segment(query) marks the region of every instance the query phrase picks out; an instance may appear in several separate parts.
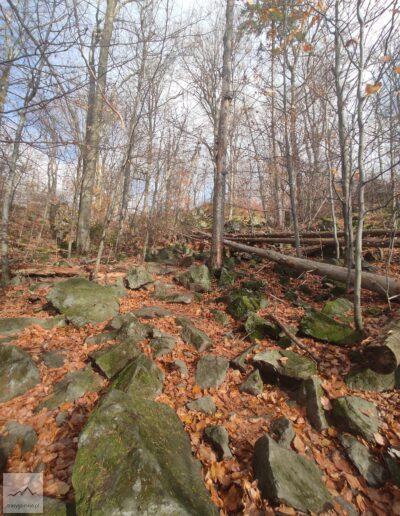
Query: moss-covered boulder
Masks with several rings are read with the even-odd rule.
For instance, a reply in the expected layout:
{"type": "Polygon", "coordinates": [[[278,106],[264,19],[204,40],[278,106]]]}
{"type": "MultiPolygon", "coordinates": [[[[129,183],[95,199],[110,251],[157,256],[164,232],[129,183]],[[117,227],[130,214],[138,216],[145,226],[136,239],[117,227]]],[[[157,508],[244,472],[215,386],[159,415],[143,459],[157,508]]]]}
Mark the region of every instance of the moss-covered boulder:
{"type": "Polygon", "coordinates": [[[211,290],[211,277],[209,269],[206,265],[198,265],[194,264],[185,272],[181,274],[177,277],[178,282],[190,290],[196,292],[207,292],[211,290]]]}
{"type": "Polygon", "coordinates": [[[280,331],[279,327],[275,324],[260,316],[252,312],[248,317],[245,323],[245,329],[246,333],[250,340],[255,341],[262,340],[268,337],[273,339],[277,339],[279,335],[280,331]]]}
{"type": "Polygon", "coordinates": [[[165,334],[154,338],[150,340],[150,346],[153,352],[153,356],[156,358],[169,354],[174,348],[177,342],[177,338],[171,335],[165,334]]]}
{"type": "Polygon", "coordinates": [[[354,306],[352,302],[345,298],[339,298],[326,302],[321,312],[330,317],[339,319],[341,322],[346,323],[352,320],[352,313],[349,313],[354,310],[354,306]]]}
{"type": "Polygon", "coordinates": [[[204,389],[212,387],[219,387],[223,383],[229,366],[229,361],[225,357],[208,354],[201,357],[197,364],[195,378],[197,385],[204,389]]]}
{"type": "Polygon", "coordinates": [[[113,287],[105,287],[84,278],[77,277],[66,280],[59,283],[48,293],[47,299],[51,305],[66,317],[66,319],[76,326],[81,327],[88,323],[100,323],[117,315],[119,308],[118,295],[113,287]]]}
{"type": "Polygon", "coordinates": [[[260,292],[256,292],[245,289],[235,289],[227,296],[227,312],[233,317],[238,320],[245,320],[251,313],[256,312],[260,309],[267,306],[267,301],[260,292]]]}
{"type": "Polygon", "coordinates": [[[156,365],[156,364],[142,353],[121,371],[113,383],[113,388],[117,389],[126,393],[132,398],[145,398],[152,399],[156,396],[161,393],[164,379],[164,374],[156,365]]]}
{"type": "Polygon", "coordinates": [[[227,314],[224,311],[216,309],[211,310],[211,312],[214,317],[215,321],[222,326],[227,326],[229,323],[229,318],[227,314]]]}
{"type": "Polygon", "coordinates": [[[143,307],[133,312],[134,315],[139,318],[150,319],[152,319],[166,317],[173,315],[171,311],[163,307],[151,306],[147,307],[143,307]]]}
{"type": "Polygon", "coordinates": [[[181,337],[183,341],[194,346],[199,352],[205,351],[212,346],[212,341],[205,332],[194,326],[194,325],[189,319],[185,318],[177,318],[176,321],[181,327],[181,337]]]}
{"type": "Polygon", "coordinates": [[[218,285],[223,288],[232,286],[235,282],[236,278],[234,271],[230,270],[225,267],[222,267],[218,281],[218,285]]]}
{"type": "Polygon", "coordinates": [[[138,266],[131,269],[127,274],[125,278],[126,285],[129,289],[134,290],[139,289],[144,286],[154,282],[153,277],[144,266],[138,266]]]}
{"type": "Polygon", "coordinates": [[[200,465],[192,456],[190,442],[175,411],[168,406],[145,399],[135,399],[135,404],[128,395],[113,388],[90,418],[80,437],[72,478],[78,514],[93,514],[107,516],[113,514],[148,515],[156,515],[164,516],[175,515],[218,516],[218,510],[212,503],[203,482],[200,465]]]}
{"type": "Polygon", "coordinates": [[[269,435],[263,435],[255,444],[253,464],[255,478],[258,480],[258,485],[261,490],[263,497],[267,498],[274,504],[282,503],[304,512],[320,513],[331,506],[331,497],[322,480],[322,475],[315,463],[304,457],[279,445],[269,435]]]}
{"type": "Polygon", "coordinates": [[[331,317],[321,312],[311,309],[309,309],[300,322],[300,332],[305,336],[312,337],[319,340],[333,344],[342,345],[350,345],[359,342],[362,338],[361,334],[348,325],[337,322],[331,317]]]}
{"type": "Polygon", "coordinates": [[[6,402],[24,393],[36,385],[40,382],[40,376],[39,371],[28,353],[12,345],[0,345],[0,402],[6,402]]]}
{"type": "Polygon", "coordinates": [[[316,364],[310,359],[289,350],[277,350],[276,349],[256,354],[253,358],[253,362],[260,370],[265,381],[269,380],[274,381],[278,378],[298,380],[306,380],[318,372],[317,371],[316,364]]]}
{"type": "Polygon", "coordinates": [[[47,330],[66,325],[64,317],[60,316],[53,317],[44,319],[33,317],[27,317],[5,318],[0,319],[0,335],[15,336],[26,328],[33,325],[37,325],[47,330]]]}
{"type": "Polygon", "coordinates": [[[380,424],[380,419],[374,403],[367,401],[362,398],[354,396],[344,396],[332,400],[332,419],[335,425],[342,431],[361,436],[367,440],[373,442],[374,440],[374,434],[378,432],[380,424]]]}
{"type": "Polygon", "coordinates": [[[395,372],[384,374],[379,373],[367,368],[363,369],[355,368],[345,377],[345,383],[350,389],[357,390],[361,390],[377,392],[382,392],[394,389],[395,387],[395,372]]]}
{"type": "Polygon", "coordinates": [[[141,354],[140,350],[135,343],[128,340],[118,344],[93,352],[90,356],[91,359],[102,372],[110,379],[120,372],[128,363],[141,354]]]}
{"type": "Polygon", "coordinates": [[[87,368],[72,372],[66,374],[64,378],[54,385],[53,392],[51,395],[36,408],[36,412],[46,408],[51,410],[55,409],[63,403],[68,402],[72,402],[82,397],[85,393],[98,391],[102,386],[102,378],[89,367],[87,368]]]}

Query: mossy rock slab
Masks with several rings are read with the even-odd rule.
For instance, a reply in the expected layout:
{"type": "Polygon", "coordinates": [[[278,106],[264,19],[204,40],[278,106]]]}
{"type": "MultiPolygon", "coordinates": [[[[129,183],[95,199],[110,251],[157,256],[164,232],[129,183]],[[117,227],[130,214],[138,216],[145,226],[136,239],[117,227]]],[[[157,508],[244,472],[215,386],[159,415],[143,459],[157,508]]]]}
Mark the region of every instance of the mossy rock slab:
{"type": "Polygon", "coordinates": [[[0,402],[5,402],[25,393],[28,390],[32,388],[40,382],[40,376],[39,371],[29,354],[16,346],[10,345],[0,345],[0,402]]]}
{"type": "Polygon", "coordinates": [[[318,372],[317,371],[316,364],[310,359],[289,350],[271,350],[256,354],[253,358],[253,362],[261,371],[265,380],[271,379],[273,382],[277,376],[289,379],[298,380],[306,380],[318,372]]]}
{"type": "Polygon", "coordinates": [[[15,336],[26,328],[33,325],[37,325],[47,330],[52,329],[56,327],[60,327],[65,325],[65,320],[63,316],[59,316],[44,319],[33,317],[27,317],[5,318],[0,319],[0,335],[15,336]]]}
{"type": "Polygon", "coordinates": [[[322,480],[322,474],[314,462],[276,443],[270,436],[264,434],[255,444],[253,465],[255,477],[258,481],[258,485],[264,498],[268,498],[274,505],[282,503],[304,512],[319,513],[331,507],[332,498],[322,480]]]}
{"type": "Polygon", "coordinates": [[[223,383],[229,366],[229,361],[224,357],[209,354],[201,357],[197,364],[195,378],[197,385],[204,389],[212,387],[217,388],[223,383]]]}
{"type": "Polygon", "coordinates": [[[126,393],[132,398],[143,398],[152,399],[156,396],[161,393],[164,379],[164,373],[158,368],[154,362],[142,353],[122,370],[113,382],[113,388],[117,389],[126,393]]]}
{"type": "Polygon", "coordinates": [[[150,274],[146,268],[142,266],[138,266],[131,269],[127,274],[125,278],[126,285],[129,289],[134,290],[140,289],[144,286],[154,282],[153,276],[150,274]]]}
{"type": "Polygon", "coordinates": [[[66,280],[59,283],[48,293],[47,299],[51,305],[65,316],[67,320],[76,326],[81,327],[89,323],[100,323],[117,315],[119,308],[118,295],[113,287],[106,287],[90,281],[84,278],[77,277],[66,280]]]}
{"type": "Polygon", "coordinates": [[[203,482],[200,465],[192,456],[190,442],[175,411],[168,406],[145,399],[136,399],[134,404],[128,395],[113,388],[90,418],[79,438],[79,444],[72,477],[78,514],[95,514],[101,516],[108,516],[112,514],[178,516],[218,516],[218,510],[213,504],[203,482]]]}
{"type": "Polygon", "coordinates": [[[364,438],[368,441],[374,442],[374,434],[379,431],[380,419],[375,404],[355,396],[344,396],[332,400],[332,411],[331,415],[334,423],[339,429],[357,436],[358,435],[364,438]]]}
{"type": "Polygon", "coordinates": [[[352,313],[351,313],[354,309],[354,304],[346,298],[337,298],[337,299],[329,301],[325,304],[321,312],[330,317],[339,319],[341,322],[346,323],[352,320],[352,313]]]}
{"type": "Polygon", "coordinates": [[[230,293],[227,298],[227,310],[229,314],[237,320],[245,320],[250,314],[258,311],[258,310],[267,306],[267,300],[263,297],[261,293],[245,289],[237,289],[230,293]]]}
{"type": "Polygon", "coordinates": [[[275,324],[267,320],[252,312],[248,317],[245,323],[245,329],[246,333],[250,340],[255,341],[262,340],[268,337],[273,339],[277,339],[279,337],[280,331],[279,327],[275,324]]]}
{"type": "Polygon", "coordinates": [[[135,358],[139,356],[141,352],[135,343],[133,343],[129,340],[116,344],[101,350],[93,352],[90,356],[91,359],[96,365],[105,375],[109,380],[117,374],[131,361],[135,358]]]}
{"type": "Polygon", "coordinates": [[[207,292],[211,290],[211,277],[209,269],[206,265],[199,265],[193,264],[187,271],[179,275],[177,279],[179,283],[188,289],[195,292],[207,292]]]}
{"type": "Polygon", "coordinates": [[[206,333],[201,330],[192,324],[191,321],[185,318],[177,318],[176,321],[181,327],[181,337],[184,342],[192,345],[200,352],[204,351],[212,346],[212,342],[206,333]]]}
{"type": "Polygon", "coordinates": [[[55,409],[65,402],[72,402],[82,397],[85,393],[98,391],[102,386],[102,378],[89,367],[87,368],[72,372],[66,374],[64,378],[54,385],[53,392],[46,400],[39,404],[35,411],[37,412],[45,408],[50,410],[55,409]]]}
{"type": "Polygon", "coordinates": [[[365,369],[356,368],[349,372],[345,379],[345,384],[351,389],[378,392],[382,392],[394,389],[396,380],[394,371],[387,374],[381,374],[367,368],[365,369]]]}
{"type": "Polygon", "coordinates": [[[333,344],[340,345],[350,345],[359,342],[362,338],[361,334],[348,325],[337,322],[331,317],[321,312],[311,309],[310,308],[300,322],[300,332],[305,336],[333,344]]]}

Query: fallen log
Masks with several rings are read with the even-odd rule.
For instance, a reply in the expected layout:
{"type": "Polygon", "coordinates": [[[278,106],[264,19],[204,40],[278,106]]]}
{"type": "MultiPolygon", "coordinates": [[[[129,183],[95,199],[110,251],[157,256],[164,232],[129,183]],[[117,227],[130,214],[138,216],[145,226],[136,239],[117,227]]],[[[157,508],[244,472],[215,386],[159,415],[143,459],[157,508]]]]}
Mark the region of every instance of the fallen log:
{"type": "Polygon", "coordinates": [[[72,277],[82,275],[83,273],[82,269],[75,267],[55,267],[50,269],[30,268],[17,270],[13,272],[13,276],[36,277],[72,277]]]}
{"type": "Polygon", "coordinates": [[[391,322],[383,331],[383,337],[365,347],[364,354],[369,368],[381,374],[389,374],[396,370],[400,365],[400,320],[398,319],[391,322]]]}
{"type": "MultiPolygon", "coordinates": [[[[231,240],[237,242],[256,243],[274,245],[285,244],[295,246],[295,238],[276,238],[254,237],[249,237],[249,238],[237,240],[231,240]]],[[[389,239],[384,240],[378,239],[365,239],[363,242],[364,247],[400,247],[400,241],[393,241],[389,239]]],[[[335,240],[332,238],[304,238],[300,240],[302,245],[320,245],[321,247],[335,245],[335,240]]],[[[344,239],[340,238],[338,243],[343,246],[345,243],[344,239]]]]}
{"type": "MultiPolygon", "coordinates": [[[[223,242],[227,247],[263,257],[275,262],[288,266],[300,272],[308,272],[320,276],[325,276],[334,280],[346,283],[348,272],[346,268],[338,266],[301,258],[285,255],[276,251],[254,247],[224,239],[223,242]]],[[[393,297],[400,296],[400,280],[371,273],[362,272],[362,288],[371,291],[376,292],[386,297],[393,297]]],[[[354,283],[355,272],[353,270],[350,274],[350,284],[354,283]]],[[[204,233],[203,234],[210,238],[210,234],[204,233]]]]}
{"type": "MultiPolygon", "coordinates": [[[[244,234],[229,235],[229,240],[241,240],[245,241],[249,239],[261,238],[274,239],[294,239],[294,235],[293,232],[283,232],[281,233],[266,233],[244,234]]],[[[363,236],[367,237],[392,236],[390,235],[400,236],[400,231],[393,231],[389,229],[372,229],[363,231],[363,236]]],[[[319,232],[304,232],[300,234],[300,239],[313,239],[328,238],[333,239],[334,237],[333,232],[329,231],[323,231],[319,232]]],[[[340,238],[344,238],[346,234],[342,231],[338,231],[337,236],[340,238]]]]}

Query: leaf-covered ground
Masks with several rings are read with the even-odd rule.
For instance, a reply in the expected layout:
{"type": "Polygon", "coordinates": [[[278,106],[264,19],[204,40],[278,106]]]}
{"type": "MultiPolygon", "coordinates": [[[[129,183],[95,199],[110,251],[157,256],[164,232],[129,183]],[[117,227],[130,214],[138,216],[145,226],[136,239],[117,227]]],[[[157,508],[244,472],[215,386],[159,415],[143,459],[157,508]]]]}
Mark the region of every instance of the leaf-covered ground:
{"type": "MultiPolygon", "coordinates": [[[[256,440],[269,429],[270,422],[275,416],[284,415],[293,422],[296,434],[292,445],[297,452],[313,458],[322,470],[326,484],[333,495],[339,495],[354,505],[361,514],[400,514],[400,490],[389,483],[382,489],[369,488],[344,455],[334,428],[319,432],[313,430],[306,418],[303,408],[291,401],[285,392],[276,386],[265,385],[263,394],[257,397],[239,392],[238,387],[247,375],[231,368],[220,388],[203,391],[195,384],[194,373],[199,353],[179,339],[179,329],[172,316],[150,321],[155,326],[178,337],[178,343],[173,352],[156,360],[165,373],[164,391],[158,400],[173,407],[183,423],[191,439],[193,452],[203,464],[205,482],[222,514],[274,514],[276,510],[262,499],[252,472],[253,447],[256,440]],[[203,429],[210,424],[223,424],[229,432],[233,459],[218,462],[215,454],[203,438],[203,429]],[[212,416],[188,410],[185,404],[206,394],[212,395],[218,411],[212,416]],[[185,377],[171,365],[178,358],[188,366],[189,374],[185,377]]],[[[0,430],[7,421],[14,420],[32,425],[38,434],[38,441],[33,450],[22,455],[17,447],[8,463],[8,472],[43,470],[45,495],[72,499],[71,475],[79,433],[101,394],[87,394],[74,403],[66,403],[57,410],[34,413],[34,409],[52,390],[52,386],[68,372],[80,369],[87,363],[89,353],[108,344],[86,346],[85,337],[101,331],[105,324],[79,329],[68,326],[47,331],[38,327],[29,327],[13,343],[30,352],[40,368],[41,383],[23,395],[0,405],[0,430]],[[67,358],[64,367],[49,370],[39,359],[41,353],[49,350],[64,350],[67,358]],[[65,422],[60,424],[55,421],[61,411],[67,414],[65,422]]],[[[216,322],[211,312],[214,308],[225,310],[224,302],[216,302],[223,292],[215,286],[211,294],[202,294],[202,299],[187,305],[170,304],[152,299],[150,290],[131,291],[121,300],[120,311],[125,313],[144,306],[166,306],[174,313],[190,317],[213,341],[212,353],[232,358],[249,346],[241,325],[230,318],[228,327],[223,327],[216,322]]],[[[243,264],[240,269],[249,279],[264,279],[269,306],[259,313],[272,313],[289,325],[298,323],[304,310],[293,306],[284,296],[289,289],[296,289],[305,301],[318,308],[323,304],[313,301],[322,290],[320,278],[306,274],[283,285],[270,263],[253,265],[243,264]]],[[[349,392],[342,379],[349,369],[349,350],[303,338],[303,342],[315,357],[326,394],[324,402],[329,409],[329,399],[349,392]]],[[[388,445],[400,446],[400,393],[393,391],[379,394],[360,392],[356,394],[373,401],[380,411],[383,423],[373,451],[379,456],[388,445]]],[[[8,289],[2,295],[0,302],[0,317],[27,316],[48,317],[45,297],[50,287],[39,288],[32,294],[28,282],[8,289]]],[[[363,345],[379,333],[391,313],[381,298],[367,292],[363,295],[365,307],[380,308],[380,316],[366,317],[369,336],[363,345]]],[[[100,282],[111,283],[134,263],[133,259],[102,270],[100,282]]],[[[266,339],[258,343],[259,350],[276,347],[272,340],[266,339]]],[[[280,514],[296,514],[292,508],[280,506],[280,514]]],[[[171,283],[173,277],[166,275],[157,279],[171,283]]],[[[145,342],[142,349],[151,356],[150,346],[145,342]]],[[[343,509],[337,504],[335,513],[344,514],[343,509]]],[[[304,350],[293,347],[296,352],[304,355],[304,350]]]]}

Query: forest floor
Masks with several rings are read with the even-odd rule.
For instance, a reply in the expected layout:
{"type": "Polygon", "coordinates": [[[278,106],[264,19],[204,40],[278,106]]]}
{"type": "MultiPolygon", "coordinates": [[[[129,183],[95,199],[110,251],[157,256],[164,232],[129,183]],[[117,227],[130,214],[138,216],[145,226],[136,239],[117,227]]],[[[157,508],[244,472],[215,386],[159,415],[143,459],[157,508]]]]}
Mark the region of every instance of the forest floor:
{"type": "MultiPolygon", "coordinates": [[[[174,408],[190,437],[193,452],[202,463],[205,482],[215,504],[221,509],[221,513],[266,514],[297,514],[291,507],[272,508],[262,497],[252,474],[253,445],[269,429],[270,421],[277,416],[284,415],[293,423],[296,435],[292,445],[297,452],[313,458],[320,468],[329,491],[351,503],[362,514],[400,514],[400,489],[389,484],[379,489],[370,488],[348,460],[337,438],[338,432],[332,427],[320,432],[315,431],[308,422],[303,408],[293,402],[279,386],[265,385],[263,393],[258,396],[241,393],[238,388],[248,374],[229,368],[225,381],[219,388],[203,391],[195,384],[194,373],[199,353],[179,338],[180,333],[173,316],[151,320],[152,324],[178,338],[178,343],[171,353],[155,360],[165,374],[164,390],[157,400],[174,408]],[[203,437],[204,428],[210,424],[223,424],[229,433],[233,459],[220,461],[203,437]],[[216,414],[208,415],[188,410],[185,404],[206,394],[212,396],[217,407],[216,414]],[[185,361],[189,374],[185,377],[171,365],[177,359],[185,361]]],[[[40,368],[41,382],[26,393],[0,405],[0,432],[7,421],[13,420],[33,426],[39,437],[33,450],[23,454],[17,446],[8,462],[7,472],[18,472],[43,470],[45,495],[73,500],[71,476],[79,434],[102,393],[87,394],[73,403],[65,403],[57,409],[34,412],[35,407],[52,391],[52,386],[69,372],[83,368],[88,362],[90,353],[106,345],[86,345],[84,339],[104,329],[104,324],[78,329],[70,325],[48,331],[34,325],[26,329],[12,343],[29,352],[40,368]],[[63,350],[68,358],[62,368],[48,369],[40,359],[42,352],[63,350]],[[68,414],[65,424],[58,425],[55,418],[62,411],[68,414]]],[[[171,304],[153,299],[149,290],[130,290],[120,303],[120,313],[127,313],[144,306],[165,306],[175,314],[188,317],[213,340],[212,353],[231,359],[250,346],[241,324],[230,318],[227,327],[219,325],[212,314],[212,309],[226,310],[225,304],[217,301],[224,292],[215,284],[211,292],[187,305],[171,304]]],[[[265,280],[265,293],[270,305],[258,313],[272,313],[289,326],[298,324],[304,312],[303,308],[295,306],[284,297],[288,289],[297,291],[303,300],[318,309],[324,303],[314,301],[322,291],[321,278],[306,274],[283,285],[272,264],[266,261],[256,264],[244,261],[236,270],[249,279],[265,280]]],[[[342,379],[350,368],[349,353],[351,349],[321,343],[309,338],[301,338],[317,361],[328,404],[329,400],[350,392],[342,379]]],[[[374,451],[379,456],[386,446],[400,446],[400,391],[378,392],[350,391],[373,402],[379,410],[383,421],[374,451]]],[[[46,296],[50,287],[39,288],[32,293],[28,282],[5,289],[0,300],[0,317],[32,316],[46,318],[46,296]]],[[[366,309],[374,307],[374,316],[365,316],[368,335],[362,346],[380,334],[382,327],[395,312],[396,305],[389,309],[384,299],[364,291],[363,302],[366,309]]],[[[138,261],[128,260],[101,269],[100,283],[110,284],[123,275],[138,261]]],[[[257,343],[258,349],[277,348],[274,341],[266,339],[257,343]]],[[[88,272],[72,259],[71,264],[86,277],[88,272]]],[[[331,514],[345,514],[341,506],[337,504],[331,514]]],[[[145,340],[142,350],[151,357],[151,349],[145,340]]],[[[173,277],[157,276],[160,281],[172,283],[173,277]]],[[[293,345],[291,349],[302,355],[304,350],[293,345]]],[[[398,267],[393,265],[391,273],[396,276],[398,267]]],[[[51,265],[44,263],[42,269],[51,269],[51,265]]]]}

